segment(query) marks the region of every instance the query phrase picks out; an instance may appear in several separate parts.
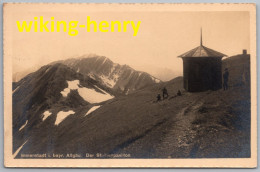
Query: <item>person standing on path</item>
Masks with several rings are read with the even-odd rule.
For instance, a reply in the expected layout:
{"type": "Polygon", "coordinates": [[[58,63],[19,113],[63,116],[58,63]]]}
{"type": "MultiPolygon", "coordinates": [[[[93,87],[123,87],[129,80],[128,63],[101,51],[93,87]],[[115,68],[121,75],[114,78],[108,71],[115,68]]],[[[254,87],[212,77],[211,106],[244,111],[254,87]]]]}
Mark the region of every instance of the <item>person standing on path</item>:
{"type": "Polygon", "coordinates": [[[228,68],[226,68],[224,73],[223,76],[224,83],[223,84],[223,89],[226,90],[228,89],[228,85],[229,73],[228,68]]]}
{"type": "Polygon", "coordinates": [[[163,93],[163,99],[169,98],[168,97],[168,92],[165,86],[162,91],[163,93]]]}

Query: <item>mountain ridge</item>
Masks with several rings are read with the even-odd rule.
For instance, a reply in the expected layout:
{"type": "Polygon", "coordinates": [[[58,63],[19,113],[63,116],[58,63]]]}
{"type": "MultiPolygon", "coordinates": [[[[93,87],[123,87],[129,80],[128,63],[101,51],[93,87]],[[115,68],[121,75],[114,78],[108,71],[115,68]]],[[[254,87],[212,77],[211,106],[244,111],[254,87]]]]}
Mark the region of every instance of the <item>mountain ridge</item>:
{"type": "MultiPolygon", "coordinates": [[[[102,83],[106,86],[117,92],[123,93],[124,94],[128,94],[152,84],[162,82],[162,81],[151,75],[145,72],[137,71],[127,65],[121,65],[112,61],[108,58],[104,56],[82,56],[80,57],[57,61],[58,63],[62,63],[68,66],[78,72],[88,76],[102,83]]],[[[51,63],[55,64],[56,62],[51,63]]]]}
{"type": "MultiPolygon", "coordinates": [[[[56,64],[44,66],[35,72],[31,73],[13,85],[13,136],[19,135],[21,129],[23,132],[30,131],[26,134],[29,135],[35,128],[37,129],[44,117],[44,113],[47,111],[54,113],[56,111],[71,109],[74,109],[87,106],[91,104],[99,104],[114,97],[110,90],[89,77],[83,75],[74,71],[74,70],[63,64],[58,63],[56,64]],[[22,130],[21,127],[26,123],[26,127],[22,130]]],[[[18,147],[19,143],[14,142],[14,147],[18,147]]]]}
{"type": "Polygon", "coordinates": [[[80,90],[95,91],[94,95],[99,94],[105,96],[109,94],[114,95],[111,88],[106,87],[98,81],[71,68],[61,63],[44,66],[39,70],[29,75],[14,85],[13,90],[13,153],[16,158],[21,158],[21,154],[37,154],[44,153],[51,154],[56,153],[60,154],[75,153],[83,156],[87,153],[95,154],[100,153],[105,156],[93,158],[107,158],[115,154],[130,154],[130,158],[245,158],[250,157],[250,104],[250,57],[240,56],[223,61],[223,72],[227,66],[230,72],[230,86],[227,91],[221,90],[190,93],[183,89],[183,77],[178,77],[166,82],[155,83],[149,86],[136,90],[130,94],[117,96],[97,103],[88,102],[85,98],[92,100],[93,96],[81,96],[80,90]],[[156,101],[156,96],[161,93],[165,86],[168,91],[169,97],[161,101],[156,101]],[[180,89],[181,95],[176,94],[180,89]]]}

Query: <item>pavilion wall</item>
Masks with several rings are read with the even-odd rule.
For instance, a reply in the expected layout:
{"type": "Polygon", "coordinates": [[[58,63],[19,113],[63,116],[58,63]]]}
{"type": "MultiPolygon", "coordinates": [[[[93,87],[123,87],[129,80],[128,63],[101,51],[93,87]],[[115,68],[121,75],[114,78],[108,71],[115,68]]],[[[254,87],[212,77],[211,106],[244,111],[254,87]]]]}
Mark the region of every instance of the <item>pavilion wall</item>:
{"type": "Polygon", "coordinates": [[[222,88],[222,62],[220,57],[187,57],[183,58],[183,79],[185,91],[186,90],[190,92],[196,92],[210,90],[217,90],[222,88]]]}

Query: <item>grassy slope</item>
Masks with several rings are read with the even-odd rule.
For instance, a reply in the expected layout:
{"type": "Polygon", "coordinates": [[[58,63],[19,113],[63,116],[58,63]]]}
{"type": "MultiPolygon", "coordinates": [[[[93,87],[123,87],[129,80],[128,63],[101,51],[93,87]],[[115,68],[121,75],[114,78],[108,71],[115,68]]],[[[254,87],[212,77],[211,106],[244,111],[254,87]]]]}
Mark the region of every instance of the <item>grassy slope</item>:
{"type": "Polygon", "coordinates": [[[250,109],[249,111],[250,103],[248,102],[249,96],[245,88],[236,88],[225,92],[221,90],[214,92],[210,91],[201,93],[184,93],[184,95],[168,101],[161,102],[161,106],[164,107],[161,112],[167,120],[162,123],[154,130],[153,130],[135,142],[125,147],[118,152],[128,152],[139,158],[144,157],[159,157],[166,158],[171,157],[177,158],[200,157],[246,157],[250,156],[250,140],[250,109]],[[173,107],[176,111],[172,111],[173,107]]]}
{"type": "MultiPolygon", "coordinates": [[[[132,94],[114,99],[107,102],[100,108],[87,116],[84,116],[91,105],[83,106],[73,110],[77,113],[68,117],[58,126],[54,126],[56,115],[63,107],[56,107],[54,114],[39,125],[21,151],[21,153],[44,153],[48,152],[65,153],[105,153],[130,153],[131,157],[140,158],[188,158],[195,157],[199,158],[204,157],[250,157],[250,92],[248,84],[232,84],[231,90],[225,91],[221,90],[196,93],[183,92],[183,96],[175,96],[178,90],[182,88],[182,78],[180,77],[169,82],[157,84],[151,87],[140,90],[132,94]],[[156,103],[155,101],[157,93],[160,93],[163,86],[166,86],[170,95],[169,99],[156,103]]],[[[241,77],[231,71],[237,71],[241,66],[237,65],[234,69],[230,68],[230,78],[241,77]]]]}
{"type": "Polygon", "coordinates": [[[190,93],[186,92],[181,96],[175,97],[177,90],[182,88],[182,78],[178,78],[166,84],[171,98],[160,102],[154,103],[155,96],[163,86],[163,84],[158,84],[154,86],[123,97],[112,100],[91,114],[85,117],[84,116],[88,108],[78,109],[77,114],[69,116],[63,123],[57,127],[53,127],[54,118],[42,124],[39,129],[26,145],[22,152],[33,153],[41,152],[72,153],[130,153],[132,157],[141,158],[153,158],[158,157],[162,158],[175,157],[242,157],[249,156],[248,148],[249,144],[249,128],[250,114],[248,101],[249,97],[248,90],[243,87],[234,88],[228,91],[211,91],[199,93],[190,93]]]}

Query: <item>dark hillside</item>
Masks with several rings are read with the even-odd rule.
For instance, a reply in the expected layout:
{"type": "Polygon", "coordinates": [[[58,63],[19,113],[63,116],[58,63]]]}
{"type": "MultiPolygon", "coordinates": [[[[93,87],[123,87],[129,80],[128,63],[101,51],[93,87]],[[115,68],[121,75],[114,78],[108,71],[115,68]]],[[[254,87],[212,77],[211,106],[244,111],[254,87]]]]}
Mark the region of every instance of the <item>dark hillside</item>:
{"type": "MultiPolygon", "coordinates": [[[[21,149],[17,155],[17,159],[24,153],[32,154],[43,153],[58,153],[66,155],[67,153],[80,154],[84,159],[87,153],[95,154],[95,158],[110,158],[118,155],[129,154],[131,158],[245,158],[250,157],[250,117],[251,113],[250,92],[249,80],[247,78],[241,83],[241,78],[245,73],[249,73],[249,60],[239,56],[227,59],[223,61],[223,69],[228,66],[230,73],[230,83],[231,87],[226,91],[222,90],[189,93],[183,90],[183,81],[182,77],[178,77],[168,82],[154,84],[125,96],[119,96],[105,102],[97,104],[90,104],[83,101],[75,91],[70,92],[69,97],[57,101],[60,103],[52,105],[49,109],[53,114],[44,121],[39,121],[36,126],[32,128],[32,121],[38,119],[26,116],[29,122],[25,130],[19,131],[20,135],[14,135],[15,139],[15,151],[20,146],[21,149]],[[55,125],[59,112],[73,110],[75,114],[67,116],[59,125],[55,125]],[[162,93],[162,87],[167,87],[169,95],[168,99],[156,102],[156,97],[158,93],[162,93]],[[89,114],[89,110],[98,105],[98,109],[89,114]],[[181,96],[176,96],[178,89],[182,92],[181,96]],[[21,132],[25,132],[24,138],[20,138],[21,132]]],[[[25,115],[37,116],[43,114],[42,106],[36,105],[30,109],[40,109],[31,113],[25,113],[25,115]]],[[[52,90],[54,94],[60,94],[60,91],[67,85],[63,85],[57,90],[52,90]]],[[[21,95],[26,95],[30,93],[30,92],[20,92],[21,95]]],[[[49,90],[44,93],[49,97],[53,94],[47,94],[49,90]]],[[[80,79],[82,75],[78,74],[76,78],[80,79]]],[[[31,102],[26,98],[24,102],[31,102]]],[[[38,92],[41,95],[45,92],[38,92]]],[[[76,73],[72,72],[69,76],[76,73]]]]}
{"type": "Polygon", "coordinates": [[[106,154],[127,153],[136,158],[160,158],[219,157],[250,157],[250,113],[249,90],[244,87],[239,87],[226,91],[210,91],[199,93],[193,93],[183,92],[183,96],[175,96],[178,89],[182,88],[182,78],[177,78],[169,83],[158,84],[148,89],[141,90],[128,96],[112,100],[100,108],[89,115],[84,117],[87,107],[77,111],[77,115],[69,117],[58,127],[51,125],[51,121],[46,121],[36,133],[27,143],[30,147],[24,147],[21,152],[24,153],[48,152],[65,153],[69,150],[73,153],[85,154],[86,153],[102,153],[106,159],[106,154]],[[166,84],[171,98],[157,103],[154,102],[156,93],[166,84]],[[42,134],[46,128],[52,128],[52,134],[47,136],[42,134]],[[53,145],[51,148],[47,146],[51,140],[53,145]]]}
{"type": "Polygon", "coordinates": [[[109,91],[109,89],[101,85],[96,81],[88,77],[76,72],[68,67],[62,64],[57,64],[53,65],[48,65],[44,66],[37,71],[28,75],[22,79],[18,82],[13,84],[13,124],[14,146],[15,151],[39,126],[42,122],[42,114],[47,110],[53,109],[74,108],[78,108],[82,106],[86,107],[89,103],[81,98],[77,91],[72,90],[65,99],[61,93],[68,85],[67,81],[79,80],[81,87],[92,88],[98,92],[97,86],[98,87],[104,90],[109,91]],[[22,124],[26,124],[26,128],[21,129],[22,124]]]}
{"type": "MultiPolygon", "coordinates": [[[[229,83],[231,87],[239,86],[249,84],[250,84],[250,55],[248,54],[241,54],[233,56],[223,60],[222,66],[223,72],[225,68],[228,68],[229,70],[230,75],[229,79],[229,83]]],[[[247,85],[249,86],[251,85],[247,85]]]]}

